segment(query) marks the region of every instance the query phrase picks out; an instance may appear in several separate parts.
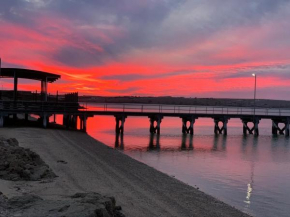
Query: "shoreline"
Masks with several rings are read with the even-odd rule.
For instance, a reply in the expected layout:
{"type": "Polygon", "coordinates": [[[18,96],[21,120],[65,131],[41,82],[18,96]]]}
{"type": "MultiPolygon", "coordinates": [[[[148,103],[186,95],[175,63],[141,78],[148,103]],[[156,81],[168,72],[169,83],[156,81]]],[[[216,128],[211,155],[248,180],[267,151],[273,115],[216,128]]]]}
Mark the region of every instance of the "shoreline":
{"type": "Polygon", "coordinates": [[[106,195],[114,196],[117,202],[123,209],[123,213],[127,216],[231,216],[250,216],[246,214],[176,179],[132,158],[117,150],[111,148],[82,132],[50,129],[28,128],[1,128],[0,134],[10,138],[16,138],[19,142],[19,146],[30,149],[40,155],[41,157],[59,177],[50,183],[24,182],[9,182],[1,180],[0,190],[9,197],[24,193],[34,193],[45,198],[52,198],[58,195],[69,195],[78,192],[97,192],[106,195]],[[61,164],[57,161],[64,161],[68,163],[61,164]]]}

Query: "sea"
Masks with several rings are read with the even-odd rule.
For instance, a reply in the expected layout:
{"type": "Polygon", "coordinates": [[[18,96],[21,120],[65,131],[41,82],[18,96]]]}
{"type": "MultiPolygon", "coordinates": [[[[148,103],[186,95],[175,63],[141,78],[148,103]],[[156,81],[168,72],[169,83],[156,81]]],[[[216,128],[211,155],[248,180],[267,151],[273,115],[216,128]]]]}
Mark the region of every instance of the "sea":
{"type": "Polygon", "coordinates": [[[259,217],[290,217],[290,140],[283,135],[273,136],[271,132],[271,120],[261,120],[259,126],[260,136],[243,135],[242,121],[238,119],[230,119],[228,123],[228,136],[214,134],[214,121],[209,118],[198,118],[194,125],[194,135],[182,135],[182,119],[175,117],[166,117],[162,119],[160,135],[152,135],[149,131],[149,119],[145,117],[130,117],[126,118],[123,136],[115,136],[115,118],[111,116],[96,116],[87,120],[87,133],[108,146],[116,149],[133,158],[206,193],[248,214],[259,217]]]}

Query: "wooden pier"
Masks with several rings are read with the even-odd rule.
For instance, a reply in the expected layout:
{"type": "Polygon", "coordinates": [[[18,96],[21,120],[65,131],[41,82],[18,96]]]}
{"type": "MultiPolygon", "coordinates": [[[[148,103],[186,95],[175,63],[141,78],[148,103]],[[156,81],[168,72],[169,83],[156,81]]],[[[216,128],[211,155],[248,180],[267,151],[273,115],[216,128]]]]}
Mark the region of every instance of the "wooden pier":
{"type": "Polygon", "coordinates": [[[116,135],[125,133],[125,120],[133,116],[148,117],[148,129],[151,134],[161,134],[162,120],[167,117],[173,117],[180,118],[181,122],[181,133],[194,135],[194,124],[197,119],[208,118],[213,119],[213,133],[227,135],[228,131],[228,121],[231,119],[241,119],[241,132],[244,134],[250,134],[259,135],[259,122],[263,119],[267,119],[272,120],[272,134],[289,136],[290,113],[290,109],[256,108],[254,113],[254,108],[238,107],[188,106],[140,104],[105,104],[79,105],[79,103],[67,102],[46,102],[8,101],[1,100],[0,103],[0,127],[5,126],[5,119],[18,114],[25,114],[25,118],[29,115],[38,115],[43,127],[47,127],[48,123],[49,117],[56,115],[63,115],[63,125],[68,128],[79,129],[83,131],[87,131],[87,119],[96,116],[114,116],[116,121],[115,129],[116,135]],[[249,123],[252,123],[253,127],[249,128],[249,123]],[[278,124],[283,125],[282,128],[278,124]]]}
{"type": "Polygon", "coordinates": [[[290,108],[265,108],[257,107],[207,106],[179,105],[155,104],[141,104],[133,103],[129,104],[121,103],[93,103],[81,107],[78,101],[78,93],[71,93],[62,95],[56,94],[55,96],[48,94],[48,83],[52,83],[60,79],[60,75],[44,72],[26,69],[8,68],[1,68],[1,58],[0,61],[0,78],[14,78],[14,86],[12,91],[0,91],[0,127],[4,127],[7,121],[12,119],[16,121],[19,114],[24,115],[26,121],[28,121],[28,117],[32,115],[37,116],[40,123],[45,129],[49,124],[50,117],[54,115],[54,121],[56,115],[62,115],[63,119],[63,125],[68,128],[79,129],[86,132],[87,128],[87,119],[99,115],[103,115],[114,116],[116,121],[115,129],[116,135],[122,135],[125,130],[125,119],[134,116],[141,116],[148,117],[149,121],[148,127],[150,133],[159,135],[161,132],[162,120],[167,117],[176,117],[181,119],[181,133],[194,135],[194,124],[197,119],[206,118],[213,118],[213,133],[227,135],[228,131],[228,121],[235,118],[241,120],[241,127],[243,134],[250,134],[259,135],[259,120],[266,119],[272,120],[272,134],[289,136],[290,112],[290,108]],[[22,97],[18,89],[18,78],[36,80],[40,81],[41,87],[40,94],[27,91],[22,97]],[[253,127],[249,127],[249,123],[253,123],[253,127]]]}

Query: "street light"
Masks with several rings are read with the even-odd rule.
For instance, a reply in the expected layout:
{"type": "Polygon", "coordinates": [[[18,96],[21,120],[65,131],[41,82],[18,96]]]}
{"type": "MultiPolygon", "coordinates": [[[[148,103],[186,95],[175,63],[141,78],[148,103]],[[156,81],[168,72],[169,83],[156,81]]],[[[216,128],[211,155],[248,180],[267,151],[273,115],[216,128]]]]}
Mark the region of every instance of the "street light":
{"type": "Polygon", "coordinates": [[[257,76],[254,72],[252,75],[252,76],[256,78],[255,79],[254,92],[254,119],[255,117],[255,105],[256,101],[255,103],[256,99],[256,84],[257,76]]]}

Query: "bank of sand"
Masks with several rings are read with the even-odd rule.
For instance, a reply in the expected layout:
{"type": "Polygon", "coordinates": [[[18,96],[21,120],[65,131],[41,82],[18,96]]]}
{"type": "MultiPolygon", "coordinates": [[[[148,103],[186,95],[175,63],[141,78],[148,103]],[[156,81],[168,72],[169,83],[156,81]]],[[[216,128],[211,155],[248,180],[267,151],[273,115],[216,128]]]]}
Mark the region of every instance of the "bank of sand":
{"type": "Polygon", "coordinates": [[[125,215],[129,217],[145,217],[162,216],[166,217],[173,216],[184,217],[191,216],[226,216],[230,217],[241,216],[249,216],[232,207],[209,196],[200,191],[177,180],[150,167],[133,159],[118,151],[108,147],[97,141],[84,133],[72,131],[44,129],[30,128],[4,128],[0,130],[0,135],[17,139],[22,147],[29,148],[40,155],[58,177],[52,182],[26,182],[0,181],[0,191],[4,193],[7,197],[17,196],[24,193],[29,193],[38,195],[46,199],[56,199],[60,196],[71,195],[78,192],[98,192],[104,195],[115,196],[117,204],[121,206],[125,215]]]}

